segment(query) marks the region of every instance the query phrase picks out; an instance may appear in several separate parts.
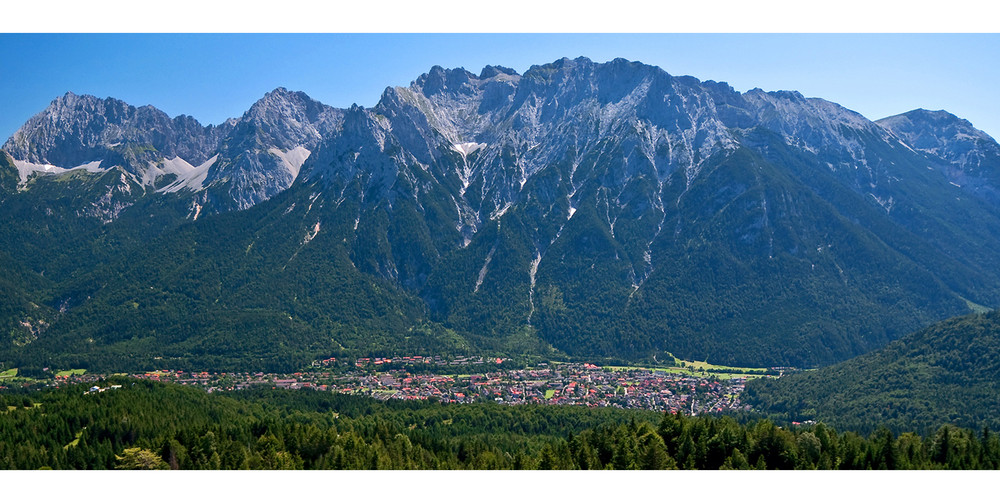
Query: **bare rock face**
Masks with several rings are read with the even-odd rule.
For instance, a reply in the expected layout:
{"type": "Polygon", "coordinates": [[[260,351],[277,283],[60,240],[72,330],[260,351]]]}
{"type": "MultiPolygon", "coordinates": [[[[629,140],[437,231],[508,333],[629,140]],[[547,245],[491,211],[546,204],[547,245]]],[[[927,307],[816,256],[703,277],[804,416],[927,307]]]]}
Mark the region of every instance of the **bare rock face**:
{"type": "MultiPolygon", "coordinates": [[[[692,78],[675,78],[657,68],[621,60],[599,65],[583,57],[530,68],[523,76],[503,67],[487,67],[478,76],[462,69],[448,70],[436,66],[405,88],[388,88],[374,109],[349,111],[343,130],[319,147],[323,154],[310,158],[305,169],[307,179],[335,180],[339,187],[357,175],[381,187],[393,186],[385,181],[398,176],[414,181],[428,175],[445,188],[457,211],[456,225],[466,239],[487,221],[497,218],[513,205],[532,198],[548,208],[560,204],[563,221],[572,216],[581,188],[608,190],[620,195],[639,177],[649,181],[642,194],[627,193],[624,197],[644,199],[643,205],[663,207],[658,188],[675,172],[683,173],[684,180],[692,181],[705,161],[717,153],[735,149],[738,143],[716,112],[711,96],[692,78]],[[531,184],[545,169],[559,165],[555,183],[531,184]],[[370,154],[373,150],[383,153],[377,162],[370,154]],[[599,162],[605,157],[616,159],[611,163],[599,162]]],[[[414,187],[417,200],[426,185],[414,187]]]]}
{"type": "Polygon", "coordinates": [[[877,124],[890,131],[913,149],[926,155],[935,167],[944,171],[950,182],[995,204],[1000,204],[1000,145],[987,134],[973,127],[971,123],[945,111],[932,111],[918,109],[906,113],[878,120],[877,124]]]}

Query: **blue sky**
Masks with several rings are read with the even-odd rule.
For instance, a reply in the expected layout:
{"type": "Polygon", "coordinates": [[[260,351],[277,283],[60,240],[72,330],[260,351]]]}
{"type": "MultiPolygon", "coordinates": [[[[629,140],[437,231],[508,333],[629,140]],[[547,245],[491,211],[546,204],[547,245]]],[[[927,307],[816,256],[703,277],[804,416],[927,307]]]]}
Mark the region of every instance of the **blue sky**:
{"type": "Polygon", "coordinates": [[[1000,138],[1000,34],[366,34],[0,34],[0,138],[6,139],[28,118],[45,108],[50,101],[68,91],[122,99],[135,106],[151,104],[173,116],[187,113],[207,125],[240,115],[267,91],[279,86],[302,91],[331,106],[374,105],[386,86],[406,85],[434,65],[465,68],[477,74],[486,63],[508,66],[522,73],[534,64],[543,64],[564,57],[585,56],[599,62],[621,57],[659,66],[669,73],[727,82],[741,92],[758,86],[766,90],[798,90],[807,96],[824,98],[856,111],[873,120],[917,108],[944,109],[966,119],[996,138],[1000,138]]]}

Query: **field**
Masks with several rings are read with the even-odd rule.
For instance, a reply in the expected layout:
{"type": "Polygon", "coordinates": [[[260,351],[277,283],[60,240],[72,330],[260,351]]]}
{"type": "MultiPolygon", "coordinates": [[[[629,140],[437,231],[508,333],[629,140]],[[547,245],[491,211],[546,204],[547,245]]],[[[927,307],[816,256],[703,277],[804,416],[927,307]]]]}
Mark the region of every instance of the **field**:
{"type": "MultiPolygon", "coordinates": [[[[18,377],[18,368],[8,369],[9,370],[0,371],[0,380],[34,381],[31,379],[22,377],[18,377]]],[[[68,370],[60,371],[55,374],[56,377],[65,377],[76,376],[85,374],[86,369],[70,369],[68,370]]]]}
{"type": "Polygon", "coordinates": [[[736,378],[745,378],[749,379],[761,377],[760,373],[767,372],[767,368],[735,367],[712,364],[706,361],[691,361],[679,359],[670,355],[674,360],[673,366],[605,366],[604,368],[611,370],[645,370],[704,377],[710,376],[725,380],[736,378]]]}
{"type": "Polygon", "coordinates": [[[691,368],[700,371],[737,371],[737,373],[742,372],[763,372],[769,369],[764,368],[737,367],[718,365],[709,363],[706,361],[696,361],[682,360],[674,357],[674,367],[691,368]]]}

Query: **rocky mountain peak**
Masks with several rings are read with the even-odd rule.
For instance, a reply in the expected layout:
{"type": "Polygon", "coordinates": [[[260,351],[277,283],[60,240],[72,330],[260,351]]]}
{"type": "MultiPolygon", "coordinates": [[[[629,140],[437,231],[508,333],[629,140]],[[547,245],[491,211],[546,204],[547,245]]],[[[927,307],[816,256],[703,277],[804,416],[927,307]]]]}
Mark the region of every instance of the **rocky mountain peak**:
{"type": "Polygon", "coordinates": [[[868,150],[871,144],[867,139],[878,139],[880,145],[885,141],[892,149],[906,149],[899,141],[877,125],[860,114],[835,103],[818,98],[808,98],[796,91],[778,91],[766,92],[756,87],[734,100],[728,100],[728,104],[746,111],[747,115],[730,112],[726,117],[728,121],[736,120],[745,126],[764,128],[780,135],[786,144],[803,150],[815,156],[831,170],[848,180],[859,190],[872,191],[876,198],[888,198],[887,186],[900,175],[891,171],[895,169],[891,164],[879,162],[882,153],[868,150]]]}
{"type": "MultiPolygon", "coordinates": [[[[724,82],[702,81],[690,76],[673,76],[658,67],[620,58],[602,64],[581,56],[533,66],[522,75],[510,68],[488,65],[477,75],[462,68],[433,67],[406,87],[387,88],[378,104],[370,109],[356,105],[347,110],[328,107],[302,92],[279,87],[263,95],[240,118],[207,128],[188,115],[171,118],[153,106],[134,107],[116,99],[66,93],[21,128],[3,147],[18,161],[65,168],[122,166],[148,186],[168,190],[158,179],[174,174],[169,190],[211,190],[219,211],[249,207],[291,186],[307,158],[326,141],[337,145],[328,152],[357,153],[357,145],[377,146],[391,162],[416,165],[455,186],[458,208],[477,207],[484,214],[513,203],[535,173],[555,163],[578,163],[588,156],[622,155],[629,159],[626,170],[601,179],[604,184],[625,185],[649,165],[657,184],[679,169],[689,185],[698,175],[701,163],[716,153],[756,145],[747,135],[758,127],[781,137],[786,144],[806,151],[865,190],[880,198],[889,197],[884,186],[897,176],[890,165],[878,165],[864,138],[881,138],[897,149],[906,145],[958,167],[965,179],[954,173],[951,180],[962,185],[975,170],[969,166],[988,165],[994,141],[951,113],[917,110],[875,123],[840,105],[793,91],[766,92],[757,88],[741,94],[724,82]]],[[[319,164],[343,160],[326,156],[319,164]]],[[[330,172],[323,165],[311,173],[330,172]]],[[[396,172],[383,166],[381,173],[396,172]]]]}
{"type": "Polygon", "coordinates": [[[478,77],[462,68],[458,68],[446,70],[439,66],[433,66],[429,72],[422,75],[415,80],[410,86],[427,96],[430,96],[444,92],[464,94],[470,94],[474,92],[474,87],[472,80],[478,77]]]}
{"type": "Polygon", "coordinates": [[[925,155],[945,173],[951,183],[995,203],[1000,203],[1000,144],[986,133],[977,129],[968,121],[943,110],[934,111],[917,109],[905,113],[881,119],[877,123],[915,150],[925,155]]]}
{"type": "Polygon", "coordinates": [[[488,65],[483,68],[480,74],[479,78],[484,80],[498,75],[517,76],[518,74],[516,71],[510,68],[501,66],[488,65]]]}
{"type": "Polygon", "coordinates": [[[282,87],[278,87],[255,102],[237,123],[237,128],[250,135],[258,133],[266,137],[262,141],[273,143],[276,147],[285,149],[300,146],[314,146],[322,137],[324,132],[335,129],[342,115],[340,111],[310,98],[306,93],[298,91],[289,91],[282,87]]]}
{"type": "Polygon", "coordinates": [[[876,122],[881,126],[891,131],[916,149],[930,153],[936,153],[944,144],[957,141],[975,143],[979,141],[996,142],[984,132],[977,129],[968,121],[960,118],[944,110],[933,111],[922,109],[916,109],[905,113],[881,119],[876,122]]]}
{"type": "Polygon", "coordinates": [[[217,150],[218,157],[205,176],[203,186],[209,190],[209,197],[216,205],[208,211],[223,211],[231,209],[245,209],[271,197],[289,187],[297,177],[302,165],[325,137],[341,129],[345,111],[328,106],[310,98],[306,93],[279,87],[264,95],[235,123],[230,134],[223,138],[217,150]]]}
{"type": "Polygon", "coordinates": [[[68,90],[64,95],[58,97],[52,100],[49,105],[43,113],[48,113],[49,115],[59,117],[61,111],[93,109],[101,105],[110,106],[128,107],[125,103],[120,100],[110,97],[102,99],[92,95],[86,94],[79,95],[68,90]]]}

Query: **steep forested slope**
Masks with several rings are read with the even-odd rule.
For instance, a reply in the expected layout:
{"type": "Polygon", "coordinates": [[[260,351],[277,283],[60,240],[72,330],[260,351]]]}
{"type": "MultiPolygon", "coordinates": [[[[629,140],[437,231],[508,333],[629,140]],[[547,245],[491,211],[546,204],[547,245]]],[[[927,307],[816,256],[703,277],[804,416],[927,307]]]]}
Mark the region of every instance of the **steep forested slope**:
{"type": "Polygon", "coordinates": [[[897,431],[924,432],[945,422],[968,427],[988,426],[995,430],[1000,427],[996,412],[1000,406],[1000,313],[994,313],[971,315],[942,322],[902,338],[877,351],[835,365],[774,380],[753,381],[747,388],[747,399],[761,410],[799,421],[813,419],[846,428],[866,430],[883,424],[897,431]]]}

